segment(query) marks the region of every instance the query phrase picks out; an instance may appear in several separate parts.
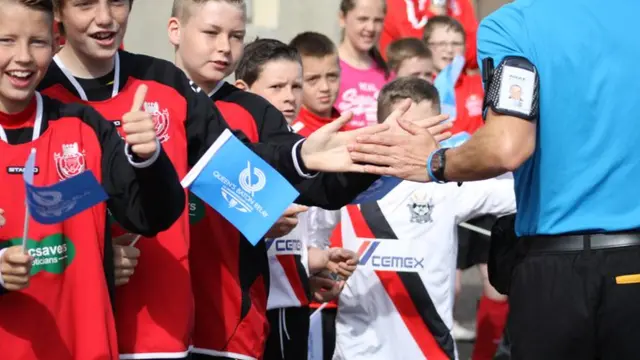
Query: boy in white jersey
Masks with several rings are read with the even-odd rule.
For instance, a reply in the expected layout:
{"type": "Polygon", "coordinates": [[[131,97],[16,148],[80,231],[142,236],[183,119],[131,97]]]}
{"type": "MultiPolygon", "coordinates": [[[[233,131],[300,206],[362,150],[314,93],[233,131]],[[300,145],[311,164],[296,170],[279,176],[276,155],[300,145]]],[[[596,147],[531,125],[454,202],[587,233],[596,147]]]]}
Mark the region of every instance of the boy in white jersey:
{"type": "MultiPolygon", "coordinates": [[[[453,324],[453,307],[457,250],[456,225],[469,219],[486,214],[502,215],[515,212],[515,198],[512,178],[502,178],[461,184],[426,184],[403,181],[380,201],[344,207],[334,222],[341,221],[341,238],[343,247],[356,251],[360,257],[358,268],[348,281],[349,286],[341,292],[336,327],[337,338],[334,359],[362,360],[411,359],[457,359],[455,344],[450,332],[453,324]]],[[[415,78],[399,78],[383,87],[378,100],[378,118],[383,119],[406,98],[414,102],[406,117],[413,120],[428,113],[436,114],[440,112],[437,90],[424,80],[415,78]]],[[[326,234],[331,229],[316,229],[315,234],[326,234]]],[[[319,226],[310,222],[309,226],[319,226]]]]}
{"type": "MultiPolygon", "coordinates": [[[[267,307],[270,326],[270,333],[267,340],[264,359],[296,360],[305,358],[307,354],[307,340],[309,328],[309,293],[318,301],[327,301],[338,294],[343,282],[330,279],[325,275],[330,271],[346,278],[355,270],[357,258],[354,252],[336,248],[327,250],[309,247],[305,207],[293,204],[285,215],[294,224],[296,219],[298,224],[290,233],[278,238],[266,238],[266,244],[269,257],[270,285],[267,307]],[[309,274],[323,276],[314,276],[310,281],[309,274]]],[[[302,64],[297,49],[274,39],[260,39],[246,45],[243,57],[240,59],[236,73],[236,86],[241,89],[262,96],[281,112],[290,124],[297,117],[302,106],[302,64]]]]}

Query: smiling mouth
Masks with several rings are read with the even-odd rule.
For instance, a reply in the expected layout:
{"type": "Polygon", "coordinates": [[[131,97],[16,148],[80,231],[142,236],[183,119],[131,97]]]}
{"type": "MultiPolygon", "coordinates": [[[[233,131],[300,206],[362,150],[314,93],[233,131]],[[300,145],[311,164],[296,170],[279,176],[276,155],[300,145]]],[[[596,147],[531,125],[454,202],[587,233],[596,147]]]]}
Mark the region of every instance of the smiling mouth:
{"type": "Polygon", "coordinates": [[[97,32],[90,35],[90,37],[101,41],[110,40],[116,37],[116,32],[108,31],[103,31],[101,32],[97,32]]]}
{"type": "Polygon", "coordinates": [[[33,77],[35,73],[36,72],[24,70],[13,70],[11,71],[6,71],[5,74],[11,78],[12,78],[17,81],[23,82],[27,81],[33,77]]]}

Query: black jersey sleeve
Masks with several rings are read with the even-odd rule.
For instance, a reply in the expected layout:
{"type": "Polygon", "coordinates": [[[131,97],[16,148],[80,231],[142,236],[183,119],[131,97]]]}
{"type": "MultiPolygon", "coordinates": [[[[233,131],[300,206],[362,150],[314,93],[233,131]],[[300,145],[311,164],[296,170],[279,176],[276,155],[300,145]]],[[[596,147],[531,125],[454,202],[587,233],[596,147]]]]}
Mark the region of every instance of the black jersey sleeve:
{"type": "MultiPolygon", "coordinates": [[[[193,84],[182,74],[185,83],[183,93],[187,100],[187,114],[186,129],[188,144],[188,160],[189,166],[193,166],[216,140],[229,125],[207,95],[193,84]]],[[[301,139],[295,138],[289,138],[277,143],[258,143],[254,144],[240,131],[233,131],[234,135],[280,173],[292,184],[296,184],[313,175],[309,170],[305,168],[300,155],[301,143],[297,147],[298,152],[294,152],[294,146],[301,139]]]]}
{"type": "MultiPolygon", "coordinates": [[[[294,185],[301,194],[295,202],[302,205],[317,206],[326,209],[338,209],[348,204],[356,197],[378,179],[378,175],[351,173],[321,173],[317,176],[294,185]]],[[[293,133],[281,112],[271,105],[266,103],[264,114],[258,123],[260,141],[271,144],[292,141],[302,138],[301,135],[293,133]]]]}
{"type": "Polygon", "coordinates": [[[82,119],[94,129],[101,145],[102,151],[102,184],[109,197],[107,203],[109,209],[116,220],[128,231],[148,237],[168,229],[180,216],[186,207],[185,193],[180,183],[179,177],[165,152],[161,149],[158,158],[150,166],[143,168],[136,168],[130,164],[124,150],[125,144],[119,135],[114,125],[106,120],[91,107],[82,107],[82,119]]]}

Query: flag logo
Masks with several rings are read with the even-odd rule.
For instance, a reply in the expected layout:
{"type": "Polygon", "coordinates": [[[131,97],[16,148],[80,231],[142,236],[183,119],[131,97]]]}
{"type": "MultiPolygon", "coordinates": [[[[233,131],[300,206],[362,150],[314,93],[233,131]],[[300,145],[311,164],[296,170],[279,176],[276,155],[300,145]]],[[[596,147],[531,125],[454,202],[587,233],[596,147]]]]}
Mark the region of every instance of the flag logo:
{"type": "Polygon", "coordinates": [[[55,152],[54,155],[54,159],[60,180],[64,180],[82,173],[85,169],[85,156],[84,151],[79,151],[78,143],[71,144],[62,144],[62,154],[55,152]]]}
{"type": "Polygon", "coordinates": [[[243,144],[227,128],[188,173],[182,181],[183,187],[189,188],[192,193],[214,209],[232,224],[254,245],[259,241],[278,218],[295,199],[300,194],[278,172],[243,144]]]}
{"type": "Polygon", "coordinates": [[[256,192],[261,191],[265,187],[266,183],[266,177],[263,171],[256,167],[253,168],[253,173],[257,178],[257,182],[254,184],[252,184],[251,165],[248,160],[247,167],[239,174],[239,182],[241,187],[247,192],[254,196],[256,192]]]}

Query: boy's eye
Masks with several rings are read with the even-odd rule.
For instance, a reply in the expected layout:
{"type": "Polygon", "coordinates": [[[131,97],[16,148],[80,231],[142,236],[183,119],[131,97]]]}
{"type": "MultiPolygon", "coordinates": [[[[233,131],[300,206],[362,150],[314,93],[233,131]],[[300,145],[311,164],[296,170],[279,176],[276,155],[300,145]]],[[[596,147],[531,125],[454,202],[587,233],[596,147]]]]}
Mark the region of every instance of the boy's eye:
{"type": "Polygon", "coordinates": [[[219,34],[219,32],[210,30],[206,31],[204,31],[204,33],[210,36],[215,36],[219,34]]]}
{"type": "Polygon", "coordinates": [[[38,46],[50,46],[49,41],[42,39],[35,39],[30,42],[38,46]]]}
{"type": "Polygon", "coordinates": [[[4,37],[2,38],[0,38],[0,44],[6,45],[14,43],[14,40],[12,38],[4,37]]]}

